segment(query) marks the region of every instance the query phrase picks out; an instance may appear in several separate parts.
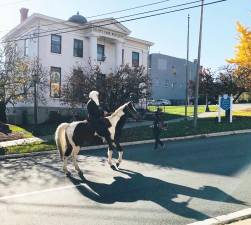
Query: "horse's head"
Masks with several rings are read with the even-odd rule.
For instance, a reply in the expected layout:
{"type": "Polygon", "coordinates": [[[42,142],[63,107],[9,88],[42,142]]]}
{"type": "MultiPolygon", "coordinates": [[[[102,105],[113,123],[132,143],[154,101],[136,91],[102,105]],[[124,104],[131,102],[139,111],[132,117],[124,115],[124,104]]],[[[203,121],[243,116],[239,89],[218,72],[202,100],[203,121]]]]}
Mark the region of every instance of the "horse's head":
{"type": "Polygon", "coordinates": [[[126,116],[128,116],[132,117],[137,120],[139,119],[139,115],[132,102],[130,101],[131,102],[127,102],[125,105],[124,110],[123,110],[126,116]]]}

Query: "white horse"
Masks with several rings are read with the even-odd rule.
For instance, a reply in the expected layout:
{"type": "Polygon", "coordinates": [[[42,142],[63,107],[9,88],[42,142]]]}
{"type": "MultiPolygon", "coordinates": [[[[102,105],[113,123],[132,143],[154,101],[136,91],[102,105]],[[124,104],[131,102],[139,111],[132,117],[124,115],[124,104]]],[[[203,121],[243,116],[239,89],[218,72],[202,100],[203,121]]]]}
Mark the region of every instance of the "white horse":
{"type": "MultiPolygon", "coordinates": [[[[63,162],[63,169],[66,174],[70,174],[67,168],[67,161],[68,157],[72,155],[73,159],[74,166],[77,171],[82,174],[82,172],[79,167],[77,163],[77,156],[80,150],[80,147],[84,145],[92,142],[96,139],[98,134],[96,133],[94,128],[90,122],[86,120],[82,121],[78,121],[70,123],[63,123],[58,126],[55,133],[55,138],[56,144],[63,162]]],[[[138,119],[138,114],[132,103],[129,102],[119,107],[114,113],[104,118],[105,122],[107,125],[111,141],[111,143],[108,143],[108,162],[112,169],[115,169],[115,167],[112,163],[112,154],[114,149],[118,149],[119,156],[116,165],[118,168],[122,160],[123,150],[120,144],[120,138],[122,133],[122,129],[126,121],[126,117],[130,116],[138,119]]]]}

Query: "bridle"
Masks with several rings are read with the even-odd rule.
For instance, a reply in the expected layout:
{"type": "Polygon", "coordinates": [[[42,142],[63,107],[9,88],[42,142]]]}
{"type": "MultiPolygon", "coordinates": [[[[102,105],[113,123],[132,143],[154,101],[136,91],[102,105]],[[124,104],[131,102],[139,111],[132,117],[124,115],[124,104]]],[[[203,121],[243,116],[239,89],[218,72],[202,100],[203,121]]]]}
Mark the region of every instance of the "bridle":
{"type": "MultiPolygon", "coordinates": [[[[134,119],[138,119],[138,115],[136,114],[138,114],[136,110],[130,109],[132,108],[128,106],[129,104],[133,104],[131,103],[130,102],[127,106],[128,113],[131,114],[134,119]]],[[[134,106],[131,107],[134,108],[134,106]]]]}

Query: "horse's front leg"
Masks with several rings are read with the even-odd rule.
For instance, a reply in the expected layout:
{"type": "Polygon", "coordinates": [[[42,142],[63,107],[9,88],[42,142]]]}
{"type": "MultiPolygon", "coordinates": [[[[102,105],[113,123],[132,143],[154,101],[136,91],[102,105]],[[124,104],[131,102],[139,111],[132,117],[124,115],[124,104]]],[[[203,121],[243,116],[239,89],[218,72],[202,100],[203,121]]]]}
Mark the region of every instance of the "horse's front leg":
{"type": "Polygon", "coordinates": [[[108,163],[111,167],[113,165],[112,162],[112,157],[113,151],[109,146],[108,148],[107,154],[108,158],[108,163]]]}
{"type": "Polygon", "coordinates": [[[82,174],[83,173],[79,167],[77,161],[77,156],[80,150],[80,147],[79,146],[75,146],[73,149],[73,154],[72,152],[73,156],[73,161],[75,169],[79,172],[78,173],[82,174]]]}
{"type": "Polygon", "coordinates": [[[108,144],[108,153],[107,151],[108,159],[108,163],[112,169],[115,169],[115,167],[112,163],[112,158],[113,150],[115,149],[113,144],[111,140],[110,139],[106,139],[108,144]]]}
{"type": "Polygon", "coordinates": [[[123,153],[123,149],[119,142],[116,142],[116,146],[118,151],[118,154],[119,156],[116,164],[117,168],[118,168],[122,161],[123,153]]]}

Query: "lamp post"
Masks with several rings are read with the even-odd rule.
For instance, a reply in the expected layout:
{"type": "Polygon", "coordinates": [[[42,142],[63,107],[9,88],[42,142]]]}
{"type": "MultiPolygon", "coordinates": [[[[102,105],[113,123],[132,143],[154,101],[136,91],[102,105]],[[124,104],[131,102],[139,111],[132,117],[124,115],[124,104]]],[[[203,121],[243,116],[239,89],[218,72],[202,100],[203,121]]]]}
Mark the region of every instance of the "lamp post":
{"type": "Polygon", "coordinates": [[[197,121],[198,103],[198,99],[199,85],[200,67],[201,49],[202,34],[203,18],[204,0],[201,0],[201,7],[200,24],[199,38],[198,51],[198,58],[196,72],[196,77],[195,90],[195,94],[194,111],[194,128],[198,127],[197,126],[197,121]]]}
{"type": "Polygon", "coordinates": [[[185,100],[185,117],[187,120],[187,115],[188,99],[188,78],[189,62],[189,41],[190,25],[190,16],[188,13],[188,19],[187,17],[188,23],[187,21],[188,26],[187,35],[187,51],[186,66],[186,82],[185,80],[186,84],[185,89],[186,93],[185,100]]]}
{"type": "Polygon", "coordinates": [[[37,74],[35,74],[33,78],[34,90],[34,124],[37,125],[37,121],[38,123],[37,118],[37,74]]]}

